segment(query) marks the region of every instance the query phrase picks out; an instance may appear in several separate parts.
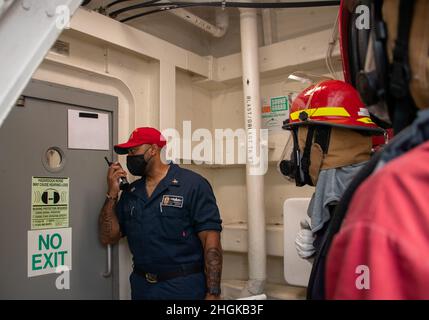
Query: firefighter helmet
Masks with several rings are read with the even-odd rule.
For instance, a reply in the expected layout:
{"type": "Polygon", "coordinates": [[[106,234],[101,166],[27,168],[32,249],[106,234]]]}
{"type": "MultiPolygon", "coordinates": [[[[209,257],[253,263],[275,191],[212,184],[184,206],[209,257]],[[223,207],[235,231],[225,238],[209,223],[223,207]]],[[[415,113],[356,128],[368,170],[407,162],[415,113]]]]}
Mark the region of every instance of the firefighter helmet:
{"type": "Polygon", "coordinates": [[[296,126],[305,125],[326,125],[365,131],[375,135],[384,133],[384,130],[378,127],[372,120],[368,111],[362,101],[358,93],[351,85],[339,80],[325,80],[309,87],[300,93],[293,101],[290,111],[289,119],[285,121],[283,129],[291,129],[296,126]]]}

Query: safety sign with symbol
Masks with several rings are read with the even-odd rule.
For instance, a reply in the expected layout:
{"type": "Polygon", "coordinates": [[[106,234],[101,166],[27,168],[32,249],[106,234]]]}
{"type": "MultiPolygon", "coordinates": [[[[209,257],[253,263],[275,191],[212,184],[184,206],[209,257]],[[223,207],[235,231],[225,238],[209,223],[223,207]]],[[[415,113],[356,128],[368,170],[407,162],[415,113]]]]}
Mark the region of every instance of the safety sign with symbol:
{"type": "Polygon", "coordinates": [[[69,178],[36,177],[32,177],[32,191],[31,214],[31,229],[65,228],[69,226],[69,178]]]}
{"type": "Polygon", "coordinates": [[[264,98],[262,101],[262,129],[268,129],[270,133],[277,132],[282,130],[283,121],[289,117],[289,96],[280,96],[278,97],[272,97],[268,99],[264,98]]]}

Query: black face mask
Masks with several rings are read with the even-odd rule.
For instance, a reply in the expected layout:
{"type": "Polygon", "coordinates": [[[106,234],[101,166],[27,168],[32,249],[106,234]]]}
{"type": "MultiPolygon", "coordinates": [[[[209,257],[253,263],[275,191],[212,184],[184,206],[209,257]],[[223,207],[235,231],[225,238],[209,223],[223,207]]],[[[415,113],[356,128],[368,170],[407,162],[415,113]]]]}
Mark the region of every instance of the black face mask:
{"type": "Polygon", "coordinates": [[[130,173],[135,176],[145,176],[146,172],[146,169],[147,165],[151,158],[147,161],[146,162],[145,157],[144,157],[146,153],[150,148],[147,150],[142,154],[141,155],[127,156],[127,167],[130,173]]]}

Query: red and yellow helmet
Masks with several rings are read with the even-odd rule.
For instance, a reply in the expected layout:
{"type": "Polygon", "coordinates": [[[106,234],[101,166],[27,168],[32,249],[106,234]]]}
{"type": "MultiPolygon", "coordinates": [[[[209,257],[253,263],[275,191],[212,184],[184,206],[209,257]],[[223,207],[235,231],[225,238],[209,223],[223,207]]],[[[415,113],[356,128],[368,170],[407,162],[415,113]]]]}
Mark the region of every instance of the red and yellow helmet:
{"type": "Polygon", "coordinates": [[[304,125],[327,125],[352,129],[355,130],[364,130],[375,135],[384,133],[384,130],[380,128],[373,122],[367,109],[361,99],[358,92],[349,84],[343,81],[335,80],[325,80],[309,87],[300,93],[293,101],[290,111],[289,119],[285,122],[284,129],[291,129],[295,126],[304,125]]]}

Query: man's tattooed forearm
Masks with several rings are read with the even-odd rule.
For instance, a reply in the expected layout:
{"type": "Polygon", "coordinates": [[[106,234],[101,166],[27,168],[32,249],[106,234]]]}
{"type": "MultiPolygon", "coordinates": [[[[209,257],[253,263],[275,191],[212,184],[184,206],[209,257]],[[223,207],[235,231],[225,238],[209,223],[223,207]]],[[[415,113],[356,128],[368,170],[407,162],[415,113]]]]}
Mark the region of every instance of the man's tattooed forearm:
{"type": "Polygon", "coordinates": [[[222,252],[220,248],[212,248],[207,249],[205,253],[205,265],[207,281],[207,288],[216,288],[220,287],[222,268],[222,252]]]}
{"type": "Polygon", "coordinates": [[[100,237],[101,241],[105,244],[114,241],[116,241],[118,237],[117,232],[118,234],[118,223],[113,208],[114,206],[107,198],[99,217],[99,223],[100,237]]]}

